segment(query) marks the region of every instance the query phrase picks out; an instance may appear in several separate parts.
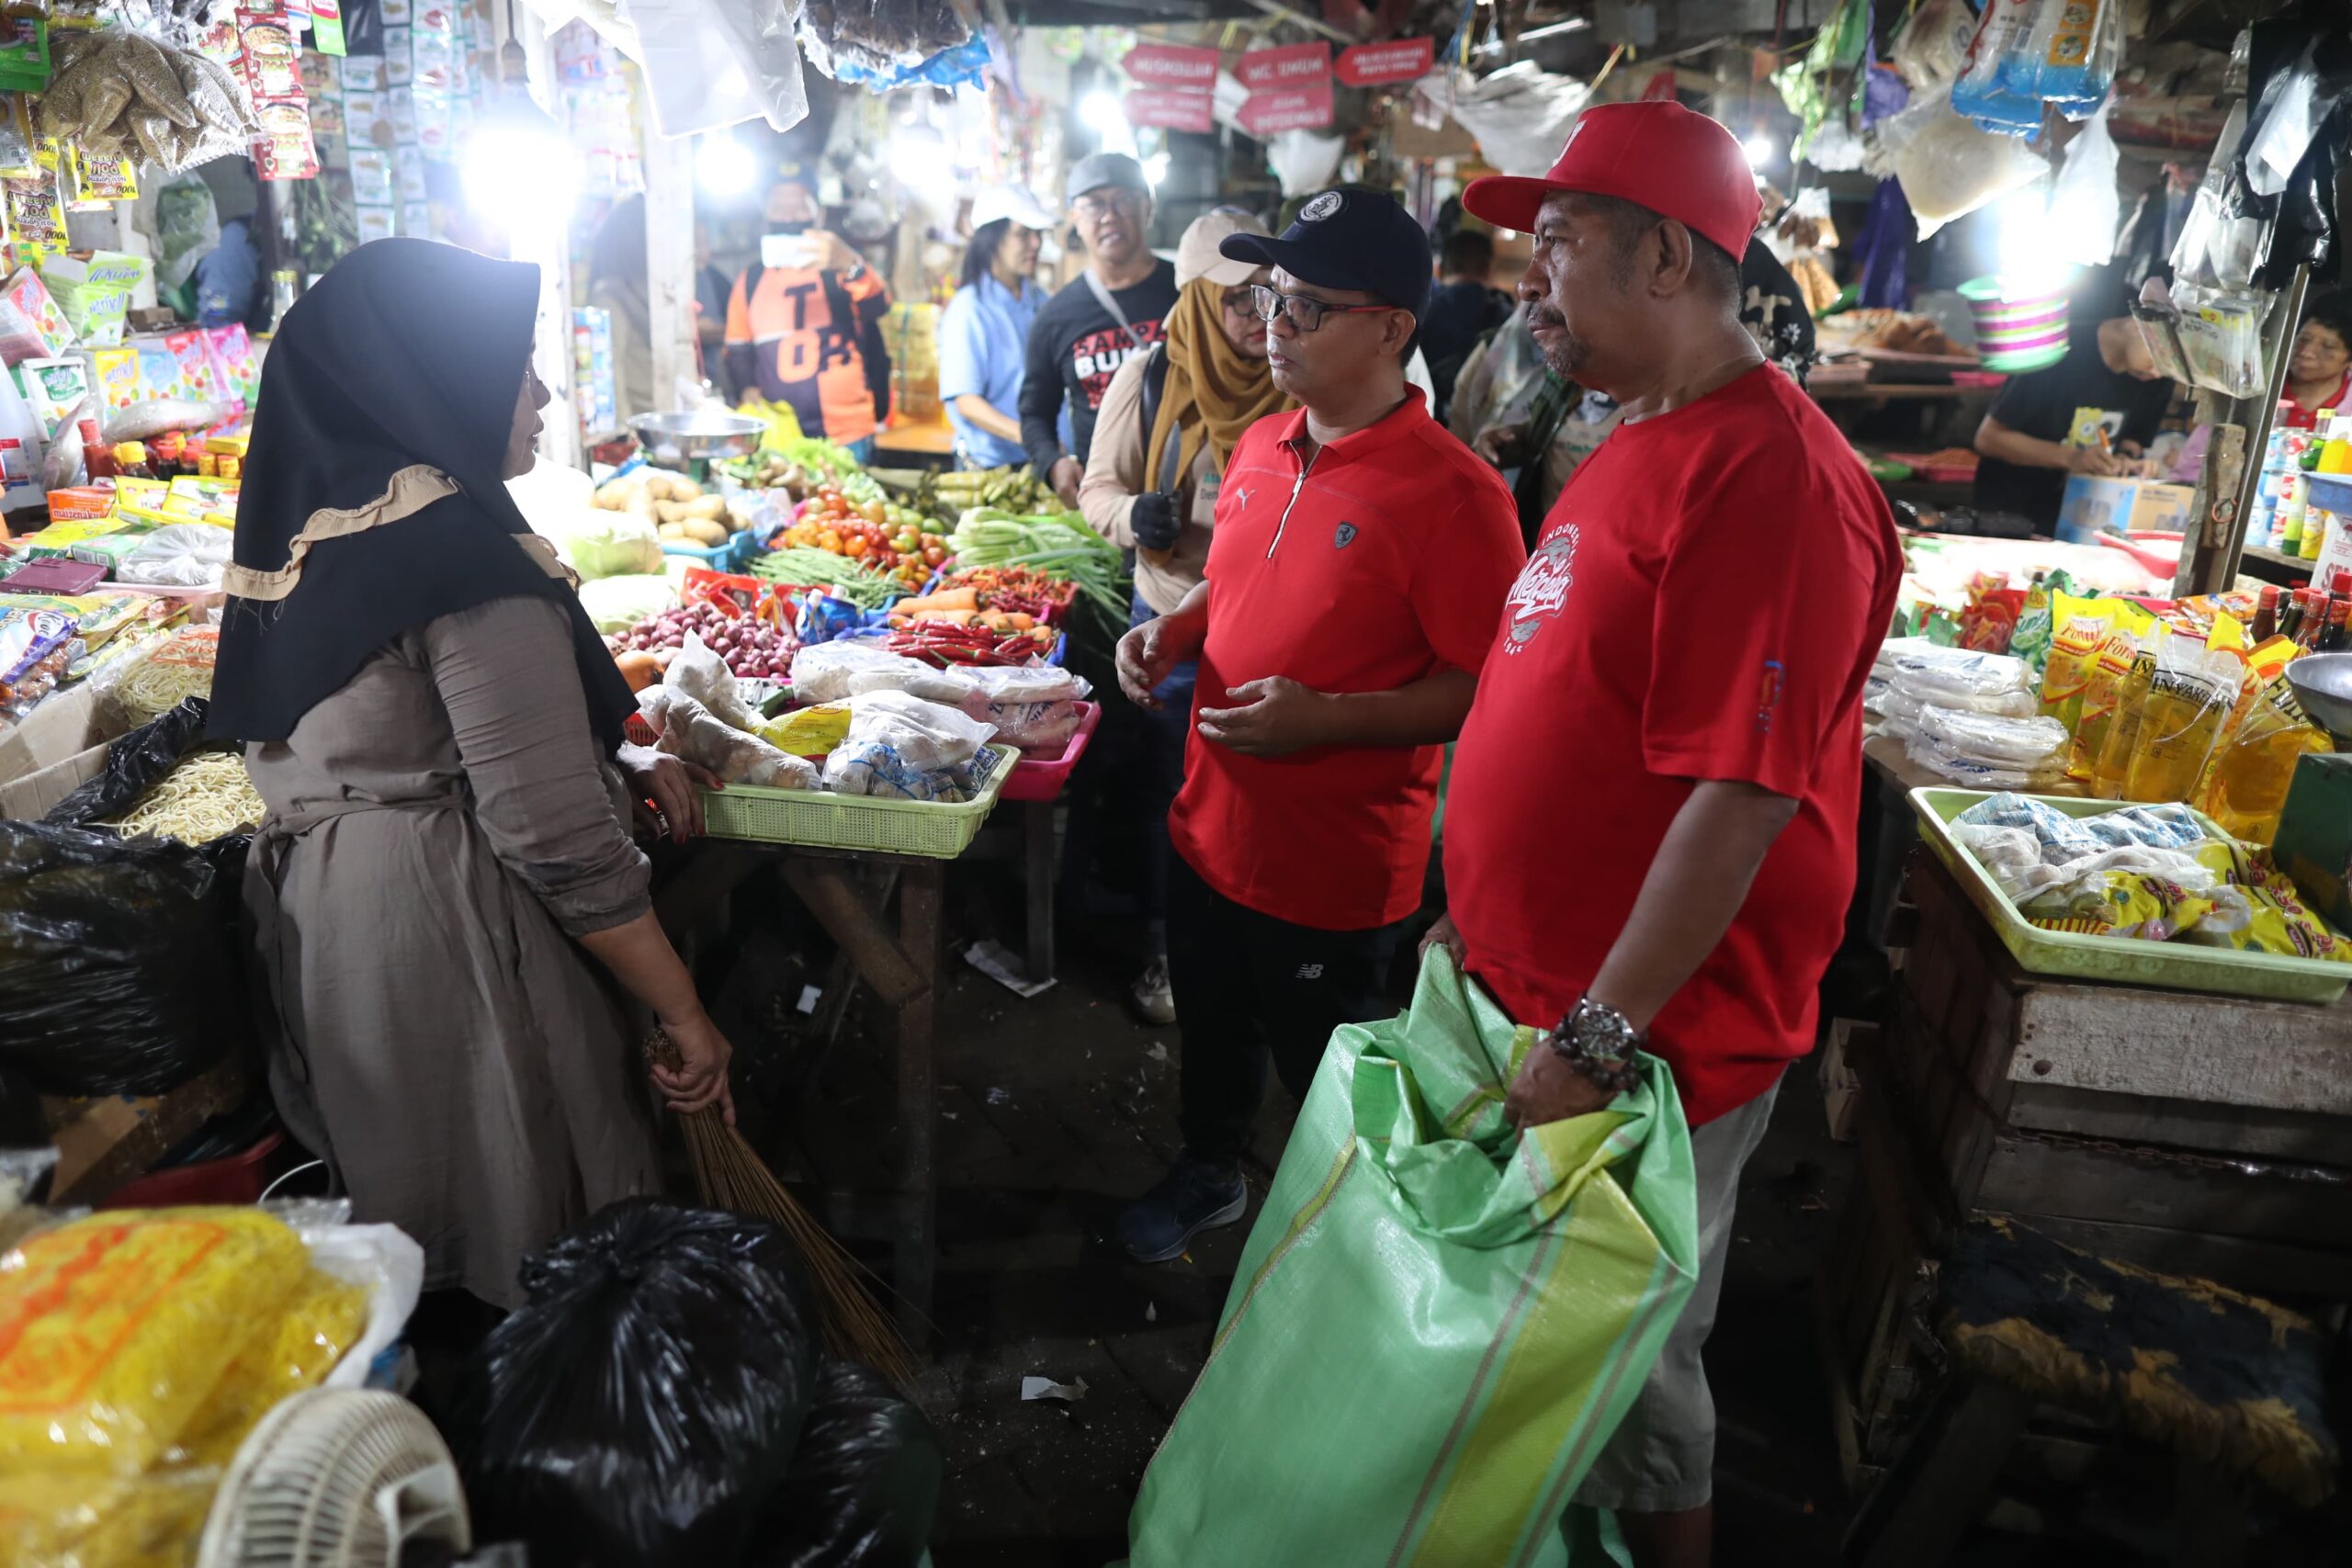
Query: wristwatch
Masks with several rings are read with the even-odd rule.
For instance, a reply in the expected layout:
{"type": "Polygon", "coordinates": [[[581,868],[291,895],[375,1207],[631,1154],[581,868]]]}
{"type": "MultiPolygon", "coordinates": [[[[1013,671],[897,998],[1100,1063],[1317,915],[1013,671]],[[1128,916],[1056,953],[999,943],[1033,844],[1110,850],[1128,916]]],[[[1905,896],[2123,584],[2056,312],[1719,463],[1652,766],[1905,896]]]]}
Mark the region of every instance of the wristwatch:
{"type": "Polygon", "coordinates": [[[1639,1077],[1634,1059],[1636,1050],[1646,1042],[1645,1033],[1635,1029],[1621,1011],[1587,996],[1572,1006],[1547,1037],[1547,1043],[1573,1066],[1600,1087],[1623,1092],[1635,1087],[1639,1077]]]}

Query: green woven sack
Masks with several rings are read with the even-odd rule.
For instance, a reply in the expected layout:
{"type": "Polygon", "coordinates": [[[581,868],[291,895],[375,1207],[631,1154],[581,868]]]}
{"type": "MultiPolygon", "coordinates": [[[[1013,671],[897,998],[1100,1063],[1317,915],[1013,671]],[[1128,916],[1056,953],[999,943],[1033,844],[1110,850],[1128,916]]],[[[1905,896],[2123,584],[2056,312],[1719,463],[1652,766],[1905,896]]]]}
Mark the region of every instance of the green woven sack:
{"type": "Polygon", "coordinates": [[[1634,1398],[1694,1284],[1698,1253],[1690,1134],[1668,1068],[1645,1057],[1645,1083],[1600,1112],[1515,1134],[1502,1116],[1505,1086],[1533,1038],[1461,977],[1441,946],[1425,957],[1410,1011],[1390,1021],[1335,1032],[1247,1247],[1207,1363],[1147,1472],[1130,1519],[1130,1568],[1559,1568],[1570,1557],[1563,1529],[1570,1495],[1634,1398]]]}

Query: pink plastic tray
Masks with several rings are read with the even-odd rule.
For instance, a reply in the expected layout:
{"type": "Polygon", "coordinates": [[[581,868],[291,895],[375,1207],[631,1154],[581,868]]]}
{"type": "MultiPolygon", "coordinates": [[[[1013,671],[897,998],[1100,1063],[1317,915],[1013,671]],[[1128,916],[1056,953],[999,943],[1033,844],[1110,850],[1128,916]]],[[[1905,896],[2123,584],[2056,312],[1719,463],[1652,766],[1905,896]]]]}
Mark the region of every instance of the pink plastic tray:
{"type": "Polygon", "coordinates": [[[1075,705],[1080,712],[1080,721],[1059,758],[1049,761],[1024,757],[1016,766],[1001,790],[1001,800],[1021,802],[1043,802],[1057,799],[1069,774],[1086,749],[1100,718],[1101,705],[1079,701],[1075,705]]]}

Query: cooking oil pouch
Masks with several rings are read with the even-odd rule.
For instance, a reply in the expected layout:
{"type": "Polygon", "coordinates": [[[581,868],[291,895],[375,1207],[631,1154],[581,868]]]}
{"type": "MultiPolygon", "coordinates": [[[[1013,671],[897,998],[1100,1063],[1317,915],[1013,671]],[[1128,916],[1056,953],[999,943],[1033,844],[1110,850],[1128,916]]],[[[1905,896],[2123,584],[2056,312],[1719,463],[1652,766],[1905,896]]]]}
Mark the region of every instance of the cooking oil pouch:
{"type": "Polygon", "coordinates": [[[2274,836],[2300,760],[2305,755],[2331,750],[2331,739],[2312,722],[2279,666],[2265,676],[2247,676],[2253,697],[2237,725],[2226,728],[2203,773],[2200,806],[2225,832],[2266,845],[2274,836]]]}
{"type": "Polygon", "coordinates": [[[2122,792],[2124,798],[2145,802],[2182,801],[2194,792],[2224,720],[2235,701],[2245,663],[2242,650],[2233,648],[2210,648],[2185,637],[2172,637],[2159,644],[2156,667],[2141,716],[2122,792]]]}
{"type": "Polygon", "coordinates": [[[0,1260],[0,1473],[96,1469],[126,1473],[143,1470],[176,1438],[234,1360],[273,1324],[308,1264],[306,1248],[286,1224],[256,1209],[223,1207],[130,1211],[97,1214],[34,1235],[0,1260]]]}
{"type": "Polygon", "coordinates": [[[2066,769],[2068,776],[2082,782],[2090,780],[2122,698],[2128,676],[2140,652],[2139,640],[2126,629],[2111,630],[2103,642],[2081,699],[2078,718],[2071,736],[2066,769]]]}
{"type": "Polygon", "coordinates": [[[2020,912],[2040,928],[2160,942],[2168,940],[2193,926],[2215,908],[2211,894],[2193,894],[2166,877],[2141,873],[2108,872],[2053,889],[2023,907],[2020,912]]]}
{"type": "Polygon", "coordinates": [[[2084,695],[2098,663],[2100,649],[2115,623],[2115,600],[2086,601],[2063,593],[2054,596],[2052,616],[2054,630],[2041,684],[2041,715],[2057,719],[2072,733],[2078,723],[2084,695]]]}
{"type": "Polygon", "coordinates": [[[2158,621],[2139,638],[2132,666],[2124,675],[2098,750],[2092,754],[2091,792],[2104,799],[2122,799],[2150,690],[2165,649],[2178,642],[2190,647],[2165,624],[2158,621]]]}

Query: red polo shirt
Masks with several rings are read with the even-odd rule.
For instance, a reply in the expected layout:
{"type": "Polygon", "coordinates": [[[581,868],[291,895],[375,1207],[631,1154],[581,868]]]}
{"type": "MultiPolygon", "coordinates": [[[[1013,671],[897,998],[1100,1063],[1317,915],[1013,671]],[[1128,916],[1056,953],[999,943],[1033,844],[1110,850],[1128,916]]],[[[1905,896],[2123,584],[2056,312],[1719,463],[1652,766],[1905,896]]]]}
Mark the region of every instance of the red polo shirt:
{"type": "Polygon", "coordinates": [[[1444,841],[1448,902],[1475,972],[1518,1022],[1548,1028],[1582,995],[1617,940],[1668,829],[1698,781],[1744,781],[1799,802],[1723,940],[1652,1023],[1652,1048],[1672,1067],[1690,1123],[1703,1123],[1755,1098],[1814,1042],[1816,984],[1839,942],[1854,878],[1864,682],[1890,621],[1902,564],[1888,505],[1841,435],[1787,375],[1768,366],[1668,414],[1618,427],[1570,479],[1515,586],[1455,753],[1444,841]]]}
{"type": "MultiPolygon", "coordinates": [[[[1238,443],[1220,488],[1206,572],[1212,590],[1194,708],[1233,706],[1227,689],[1255,679],[1283,676],[1321,693],[1353,694],[1396,690],[1446,666],[1475,672],[1484,662],[1510,581],[1524,558],[1511,494],[1497,474],[1430,418],[1417,389],[1390,415],[1303,457],[1304,412],[1261,420],[1238,443]]],[[[1169,818],[1173,846],[1211,887],[1246,908],[1299,925],[1331,931],[1369,930],[1404,919],[1419,907],[1443,749],[1316,748],[1274,760],[1248,757],[1203,738],[1195,727],[1188,742],[1185,782],[1169,818]]]]}

